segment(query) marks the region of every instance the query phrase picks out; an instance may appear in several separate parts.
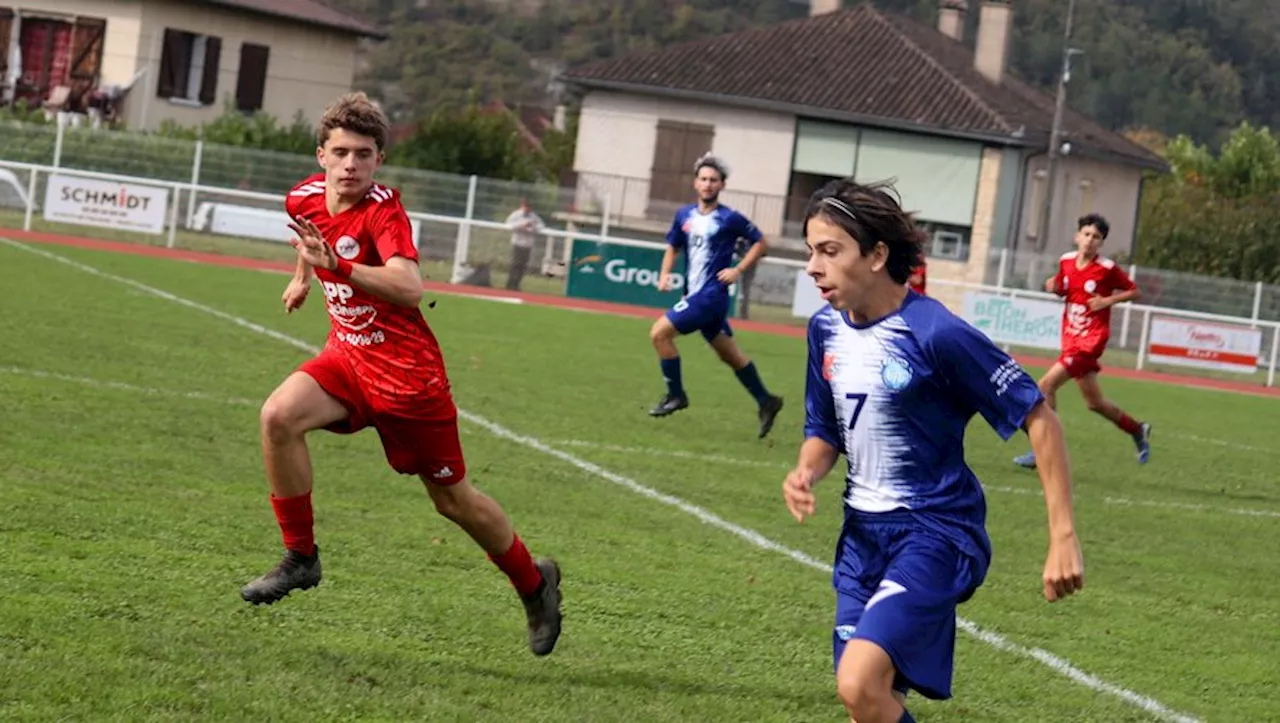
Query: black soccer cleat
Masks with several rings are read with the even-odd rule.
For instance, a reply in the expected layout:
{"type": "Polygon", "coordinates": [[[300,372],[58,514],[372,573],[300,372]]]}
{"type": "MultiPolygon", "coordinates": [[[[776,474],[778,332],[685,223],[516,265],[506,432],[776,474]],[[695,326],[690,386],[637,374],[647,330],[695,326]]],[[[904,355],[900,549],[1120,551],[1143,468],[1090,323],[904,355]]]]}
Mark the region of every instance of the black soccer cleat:
{"type": "Polygon", "coordinates": [[[561,611],[560,572],[557,562],[550,559],[543,559],[535,562],[544,580],[536,591],[527,597],[522,598],[527,617],[529,646],[534,655],[545,656],[553,651],[561,632],[562,615],[561,611]]]}
{"type": "Polygon", "coordinates": [[[759,438],[764,438],[771,430],[778,414],[783,407],[783,398],[778,396],[770,396],[764,402],[760,404],[758,413],[759,425],[759,438]]]}
{"type": "Polygon", "coordinates": [[[271,604],[287,596],[294,589],[306,590],[315,587],[320,583],[322,576],[318,546],[312,556],[306,556],[296,551],[287,550],[281,561],[270,571],[242,587],[240,592],[242,599],[252,604],[271,604]]]}
{"type": "Polygon", "coordinates": [[[688,397],[681,395],[679,396],[667,394],[648,413],[654,417],[661,417],[669,415],[677,411],[687,408],[689,405],[688,397]]]}

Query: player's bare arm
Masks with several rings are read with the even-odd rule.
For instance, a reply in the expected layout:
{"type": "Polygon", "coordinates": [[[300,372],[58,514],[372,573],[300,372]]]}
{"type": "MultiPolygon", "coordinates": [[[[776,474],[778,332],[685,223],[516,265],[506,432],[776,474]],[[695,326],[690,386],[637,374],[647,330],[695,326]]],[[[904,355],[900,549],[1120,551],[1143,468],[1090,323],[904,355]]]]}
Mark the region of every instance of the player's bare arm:
{"type": "Polygon", "coordinates": [[[1092,311],[1098,311],[1118,304],[1136,300],[1141,296],[1139,288],[1135,288],[1123,291],[1104,297],[1095,297],[1089,300],[1089,306],[1092,311]]]}
{"type": "Polygon", "coordinates": [[[803,523],[805,518],[813,515],[816,507],[816,498],[812,491],[814,485],[828,474],[834,466],[838,458],[839,451],[823,439],[813,437],[805,440],[801,447],[796,468],[789,473],[783,483],[783,496],[788,509],[797,522],[803,523]]]}
{"type": "Polygon", "coordinates": [[[341,267],[350,271],[344,271],[353,284],[382,299],[401,306],[416,307],[420,304],[423,291],[418,265],[412,260],[397,256],[387,260],[384,266],[373,266],[342,261],[324,239],[319,229],[309,220],[300,218],[289,225],[299,237],[290,242],[298,252],[300,259],[316,267],[334,271],[341,267]]]}
{"type": "Polygon", "coordinates": [[[660,272],[658,286],[659,291],[666,291],[672,288],[671,283],[671,275],[679,250],[673,246],[668,246],[664,252],[660,268],[660,272]]]}
{"type": "Polygon", "coordinates": [[[767,253],[768,247],[767,238],[761,237],[759,241],[753,244],[741,260],[736,266],[724,269],[717,274],[717,279],[726,284],[732,284],[737,282],[741,276],[754,265],[767,253]]]}
{"type": "Polygon", "coordinates": [[[1044,495],[1048,519],[1049,549],[1043,572],[1043,594],[1051,603],[1084,588],[1084,566],[1081,548],[1075,529],[1069,463],[1064,433],[1059,418],[1049,405],[1041,402],[1028,415],[1024,426],[1035,455],[1044,495]]]}
{"type": "Polygon", "coordinates": [[[310,283],[313,272],[312,266],[300,255],[297,261],[295,271],[282,295],[282,300],[287,314],[303,306],[310,289],[310,283]]]}

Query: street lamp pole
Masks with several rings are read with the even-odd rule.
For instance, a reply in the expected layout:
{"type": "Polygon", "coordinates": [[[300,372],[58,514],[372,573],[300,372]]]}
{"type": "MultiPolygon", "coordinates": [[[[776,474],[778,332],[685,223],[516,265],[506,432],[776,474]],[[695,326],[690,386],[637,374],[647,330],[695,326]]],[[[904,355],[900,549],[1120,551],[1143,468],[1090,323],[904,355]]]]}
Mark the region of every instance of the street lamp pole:
{"type": "Polygon", "coordinates": [[[1083,52],[1069,47],[1072,35],[1075,0],[1069,0],[1065,25],[1062,67],[1057,90],[1054,114],[1048,149],[1048,164],[1045,191],[1040,217],[1040,226],[1038,234],[1037,245],[1041,251],[1045,250],[1052,225],[1053,207],[1059,160],[1062,150],[1062,121],[1065,108],[1067,85],[1070,79],[1072,57],[1083,52]]]}

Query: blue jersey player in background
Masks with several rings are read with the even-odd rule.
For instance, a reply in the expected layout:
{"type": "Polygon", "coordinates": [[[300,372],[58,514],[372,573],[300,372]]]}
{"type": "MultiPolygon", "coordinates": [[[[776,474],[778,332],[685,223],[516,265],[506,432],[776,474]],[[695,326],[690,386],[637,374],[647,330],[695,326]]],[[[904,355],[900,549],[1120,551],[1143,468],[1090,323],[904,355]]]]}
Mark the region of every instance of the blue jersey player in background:
{"type": "Polygon", "coordinates": [[[650,339],[659,357],[662,374],[667,385],[667,392],[649,414],[656,417],[666,416],[689,406],[689,401],[683,386],[679,353],[675,343],[677,336],[699,331],[722,361],[733,369],[738,379],[758,404],[758,437],[767,436],[783,404],[782,398],[771,394],[764,385],[754,364],[738,347],[728,320],[730,301],[729,288],[766,253],[767,242],[757,227],[740,213],[718,202],[729,171],[723,161],[705,153],[695,164],[694,188],[699,200],[678,210],[667,236],[668,246],[663,257],[658,285],[662,292],[672,288],[672,273],[677,255],[684,252],[686,260],[684,297],[652,325],[650,339]],[[732,264],[739,239],[745,240],[749,247],[737,265],[732,264]]]}
{"type": "Polygon", "coordinates": [[[970,598],[985,579],[992,551],[985,527],[986,505],[982,487],[964,460],[964,434],[968,421],[977,413],[1005,440],[1023,428],[1036,454],[1048,515],[1048,556],[1042,573],[1043,594],[1051,603],[1083,587],[1083,558],[1075,530],[1067,452],[1060,422],[1031,377],[981,333],[936,301],[903,287],[920,252],[921,234],[885,186],[868,186],[837,180],[815,193],[806,214],[805,239],[811,255],[806,269],[829,305],[810,318],[804,437],[797,465],[784,481],[783,496],[790,512],[799,522],[815,511],[814,484],[830,472],[841,453],[848,459],[842,526],[832,575],[837,599],[832,641],[839,697],[856,723],[914,721],[903,705],[908,688],[935,700],[950,698],[958,605],[970,598]]]}

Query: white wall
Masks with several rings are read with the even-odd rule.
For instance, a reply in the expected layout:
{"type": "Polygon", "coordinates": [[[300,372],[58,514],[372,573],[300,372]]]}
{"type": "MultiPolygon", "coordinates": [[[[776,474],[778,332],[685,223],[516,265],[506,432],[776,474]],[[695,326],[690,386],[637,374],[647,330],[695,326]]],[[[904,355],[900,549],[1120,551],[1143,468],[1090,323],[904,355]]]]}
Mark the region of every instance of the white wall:
{"type": "MultiPolygon", "coordinates": [[[[1066,158],[1059,166],[1060,174],[1055,185],[1055,202],[1054,221],[1044,253],[1048,255],[1056,255],[1072,249],[1076,221],[1079,216],[1093,212],[1102,213],[1111,224],[1111,232],[1103,247],[1103,253],[1112,256],[1132,253],[1136,230],[1134,222],[1140,194],[1142,169],[1075,156],[1066,158]]],[[[1028,249],[1038,231],[1045,187],[1043,173],[1047,168],[1047,159],[1037,158],[1029,164],[1027,185],[1022,216],[1020,249],[1028,249]]]]}
{"type": "MultiPolygon", "coordinates": [[[[780,200],[787,194],[796,120],[794,116],[649,96],[592,90],[584,99],[580,115],[574,167],[581,177],[580,188],[595,184],[597,194],[607,190],[613,195],[613,212],[625,207],[627,215],[642,216],[631,209],[643,209],[648,202],[648,182],[622,182],[605,176],[648,180],[651,173],[659,119],[714,125],[713,152],[729,164],[731,173],[722,201],[749,213],[766,234],[779,232],[784,210],[780,200]],[[777,198],[766,204],[756,204],[755,193],[777,198]]],[[[697,159],[690,158],[690,181],[692,185],[692,162],[697,159]]]]}
{"type": "Polygon", "coordinates": [[[185,126],[212,120],[222,113],[224,101],[235,96],[242,43],[248,42],[271,48],[262,110],[288,124],[299,109],[309,121],[316,122],[326,106],[339,95],[351,90],[354,76],[356,37],[346,33],[286,19],[236,11],[221,6],[201,6],[170,0],[146,0],[138,48],[138,67],[148,67],[147,74],[132,91],[127,108],[128,126],[153,130],[167,117],[185,126]],[[211,106],[195,108],[157,97],[158,76],[165,28],[216,36],[222,40],[216,103],[211,106]]]}

